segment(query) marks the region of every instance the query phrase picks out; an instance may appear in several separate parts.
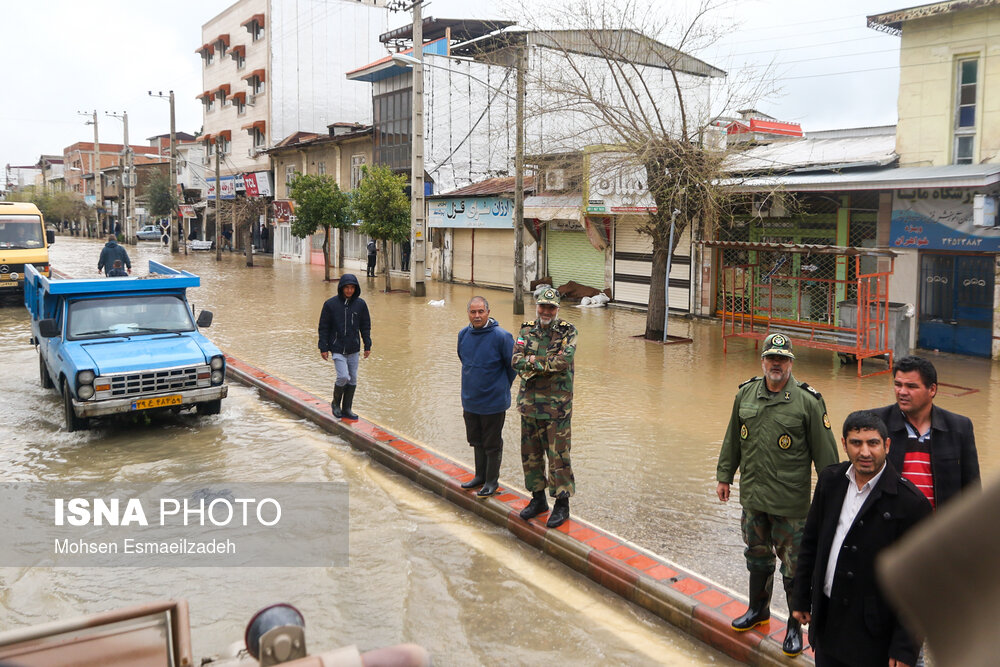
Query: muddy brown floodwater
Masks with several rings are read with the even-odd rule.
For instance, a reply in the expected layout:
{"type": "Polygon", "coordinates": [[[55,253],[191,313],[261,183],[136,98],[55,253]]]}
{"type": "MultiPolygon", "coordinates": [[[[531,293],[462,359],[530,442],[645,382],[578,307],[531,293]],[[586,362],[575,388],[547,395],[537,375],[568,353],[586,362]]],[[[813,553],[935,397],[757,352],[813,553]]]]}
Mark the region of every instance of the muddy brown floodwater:
{"type": "MultiPolygon", "coordinates": [[[[0,377],[0,468],[5,482],[80,481],[201,483],[222,480],[282,482],[345,481],[350,489],[350,565],[342,568],[0,568],[0,628],[5,629],[164,598],[183,597],[190,601],[195,656],[209,655],[242,638],[245,624],[256,609],[278,601],[292,602],[304,612],[311,651],[353,643],[365,649],[409,640],[427,646],[438,665],[542,664],[701,665],[735,663],[485,522],[375,464],[335,437],[259,398],[254,390],[233,384],[220,415],[206,418],[184,415],[155,416],[149,423],[101,422],[88,432],[66,433],[57,394],[39,387],[27,311],[10,299],[0,309],[0,343],[4,350],[4,372],[0,377]]],[[[472,290],[432,284],[427,299],[415,300],[404,294],[381,295],[362,279],[374,318],[375,354],[362,364],[357,409],[367,417],[456,458],[467,459],[458,400],[455,334],[464,321],[464,304],[472,290]],[[444,309],[425,305],[431,298],[446,298],[444,309]]],[[[216,320],[206,333],[228,352],[322,396],[330,392],[333,367],[319,358],[315,331],[320,305],[333,291],[314,267],[269,262],[248,270],[240,257],[227,254],[219,264],[212,255],[171,256],[157,243],[128,248],[138,273],[144,273],[148,258],[199,273],[203,284],[189,295],[197,309],[213,309],[216,320]]],[[[616,451],[625,447],[621,430],[609,421],[617,407],[595,399],[597,368],[589,365],[602,355],[592,333],[584,345],[578,431],[581,495],[573,510],[621,532],[635,516],[636,489],[625,489],[612,498],[603,490],[614,473],[628,486],[636,473],[616,451]]],[[[76,277],[94,276],[100,242],[60,237],[52,250],[52,265],[76,277]]],[[[517,486],[516,419],[510,419],[503,479],[517,486]]],[[[642,520],[646,544],[671,544],[655,512],[642,520]]],[[[510,328],[510,295],[489,293],[502,322],[510,328]]],[[[630,328],[636,316],[595,312],[594,327],[610,314],[630,328]]],[[[606,380],[619,390],[631,384],[625,375],[609,372],[606,380]]],[[[661,511],[674,505],[667,494],[654,503],[661,511]]],[[[643,345],[631,349],[650,354],[643,345]]]]}

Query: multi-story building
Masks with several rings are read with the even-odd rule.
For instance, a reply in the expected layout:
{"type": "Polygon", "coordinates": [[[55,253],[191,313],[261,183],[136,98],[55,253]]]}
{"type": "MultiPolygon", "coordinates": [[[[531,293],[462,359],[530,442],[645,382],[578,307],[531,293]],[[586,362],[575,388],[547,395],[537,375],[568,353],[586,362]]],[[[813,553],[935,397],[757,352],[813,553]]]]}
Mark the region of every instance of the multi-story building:
{"type": "Polygon", "coordinates": [[[201,26],[203,43],[196,51],[202,57],[204,92],[198,96],[203,105],[204,121],[202,140],[206,147],[206,162],[213,162],[216,147],[221,154],[220,173],[227,176],[269,170],[269,157],[262,151],[296,132],[319,132],[336,121],[371,122],[371,100],[366,88],[345,80],[344,74],[359,58],[374,57],[381,50],[376,37],[386,29],[388,13],[385,0],[240,0],[201,26]]]}
{"type": "Polygon", "coordinates": [[[36,186],[38,190],[46,192],[58,192],[66,189],[66,185],[64,177],[64,160],[62,155],[41,155],[36,165],[40,171],[40,173],[36,180],[36,186]]]}

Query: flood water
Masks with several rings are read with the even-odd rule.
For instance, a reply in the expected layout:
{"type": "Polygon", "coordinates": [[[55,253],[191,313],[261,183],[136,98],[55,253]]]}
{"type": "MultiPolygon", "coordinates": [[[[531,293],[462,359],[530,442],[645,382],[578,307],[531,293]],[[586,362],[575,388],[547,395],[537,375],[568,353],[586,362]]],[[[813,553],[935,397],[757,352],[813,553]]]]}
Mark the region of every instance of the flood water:
{"type": "MultiPolygon", "coordinates": [[[[10,628],[159,599],[182,597],[190,601],[195,656],[209,655],[242,638],[244,625],[256,609],[277,601],[292,602],[305,613],[309,647],[313,652],[352,642],[365,649],[409,640],[427,646],[438,665],[533,664],[556,660],[570,664],[734,664],[729,660],[523,544],[501,530],[382,469],[338,439],[258,398],[255,390],[232,384],[220,415],[206,418],[183,415],[156,417],[150,423],[104,422],[87,432],[66,433],[57,393],[40,389],[26,310],[9,301],[0,310],[0,343],[5,348],[0,421],[0,459],[5,481],[199,482],[209,480],[287,482],[346,481],[350,489],[350,566],[342,568],[0,568],[0,628],[10,628]]],[[[741,581],[733,508],[710,503],[712,470],[721,430],[709,427],[717,407],[731,400],[736,378],[752,373],[752,364],[739,363],[740,355],[705,363],[705,372],[722,378],[717,396],[691,389],[691,354],[719,347],[707,324],[694,347],[666,349],[627,338],[641,327],[641,315],[613,311],[583,312],[568,307],[562,314],[581,328],[573,444],[579,492],[572,511],[721,582],[741,581]]],[[[362,277],[363,292],[373,314],[374,355],[362,363],[356,410],[370,419],[452,457],[469,459],[461,418],[455,338],[472,288],[429,283],[426,300],[403,293],[384,295],[362,277]],[[446,307],[430,307],[426,301],[444,298],[446,307]]],[[[206,333],[226,351],[321,396],[331,393],[333,366],[318,357],[315,327],[322,302],[335,292],[316,267],[263,260],[248,269],[242,257],[227,254],[219,264],[213,254],[172,256],[157,244],[128,247],[137,275],[151,258],[200,274],[203,284],[189,296],[197,308],[214,310],[216,320],[206,333]]],[[[77,277],[95,275],[100,242],[60,237],[52,250],[52,266],[77,277]]],[[[517,418],[509,416],[502,481],[520,488],[517,418]]],[[[508,330],[514,327],[510,293],[488,292],[494,314],[508,330]]]]}

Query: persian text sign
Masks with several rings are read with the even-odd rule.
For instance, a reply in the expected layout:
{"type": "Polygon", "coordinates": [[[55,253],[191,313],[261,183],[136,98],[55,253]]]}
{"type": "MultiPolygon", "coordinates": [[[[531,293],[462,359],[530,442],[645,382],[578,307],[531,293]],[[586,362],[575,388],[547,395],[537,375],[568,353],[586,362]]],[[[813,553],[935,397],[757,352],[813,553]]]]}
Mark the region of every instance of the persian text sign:
{"type": "Polygon", "coordinates": [[[345,483],[225,483],[190,485],[174,484],[16,483],[0,484],[0,519],[5,527],[6,538],[0,542],[0,567],[56,566],[61,567],[100,566],[183,567],[346,566],[348,553],[348,491],[345,483]]]}
{"type": "Polygon", "coordinates": [[[1000,227],[981,227],[974,225],[973,201],[975,192],[967,188],[901,189],[895,194],[890,229],[890,246],[894,248],[932,249],[939,250],[968,250],[988,252],[1000,252],[1000,227]]]}
{"type": "Polygon", "coordinates": [[[512,199],[497,197],[472,197],[468,198],[453,198],[430,201],[428,205],[428,226],[432,228],[480,228],[513,229],[514,224],[514,208],[512,199]]]}
{"type": "Polygon", "coordinates": [[[656,212],[656,205],[648,189],[648,182],[645,167],[632,161],[627,154],[618,152],[592,153],[590,160],[588,203],[587,211],[597,213],[607,212],[618,213],[656,212]]]}

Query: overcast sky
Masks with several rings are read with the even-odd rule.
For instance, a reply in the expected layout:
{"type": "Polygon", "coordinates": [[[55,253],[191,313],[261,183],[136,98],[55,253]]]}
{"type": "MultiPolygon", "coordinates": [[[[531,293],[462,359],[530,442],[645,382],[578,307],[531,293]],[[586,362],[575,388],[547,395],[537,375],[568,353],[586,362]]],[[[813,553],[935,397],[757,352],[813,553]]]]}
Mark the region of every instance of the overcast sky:
{"type": "MultiPolygon", "coordinates": [[[[98,110],[101,142],[122,143],[122,123],[103,112],[128,110],[131,144],[146,144],[146,138],[169,131],[168,103],[147,96],[147,91],[176,91],[178,131],[194,132],[202,126],[201,105],[194,96],[202,91],[200,58],[193,52],[201,43],[201,25],[233,3],[229,0],[172,0],[164,3],[145,0],[36,0],[32,2],[5,1],[0,16],[0,42],[5,62],[0,99],[0,165],[34,165],[41,154],[61,154],[65,147],[79,141],[92,141],[93,131],[76,112],[98,110]]],[[[914,0],[742,0],[716,16],[734,27],[723,41],[697,55],[735,76],[743,68],[774,64],[781,96],[762,102],[758,108],[778,118],[801,123],[805,131],[895,123],[899,39],[867,28],[865,15],[911,6],[914,0]]],[[[496,18],[508,4],[489,0],[432,0],[424,15],[446,18],[496,18]]],[[[660,0],[665,8],[690,5],[693,0],[660,0]]],[[[402,25],[406,15],[397,14],[402,25]]]]}

